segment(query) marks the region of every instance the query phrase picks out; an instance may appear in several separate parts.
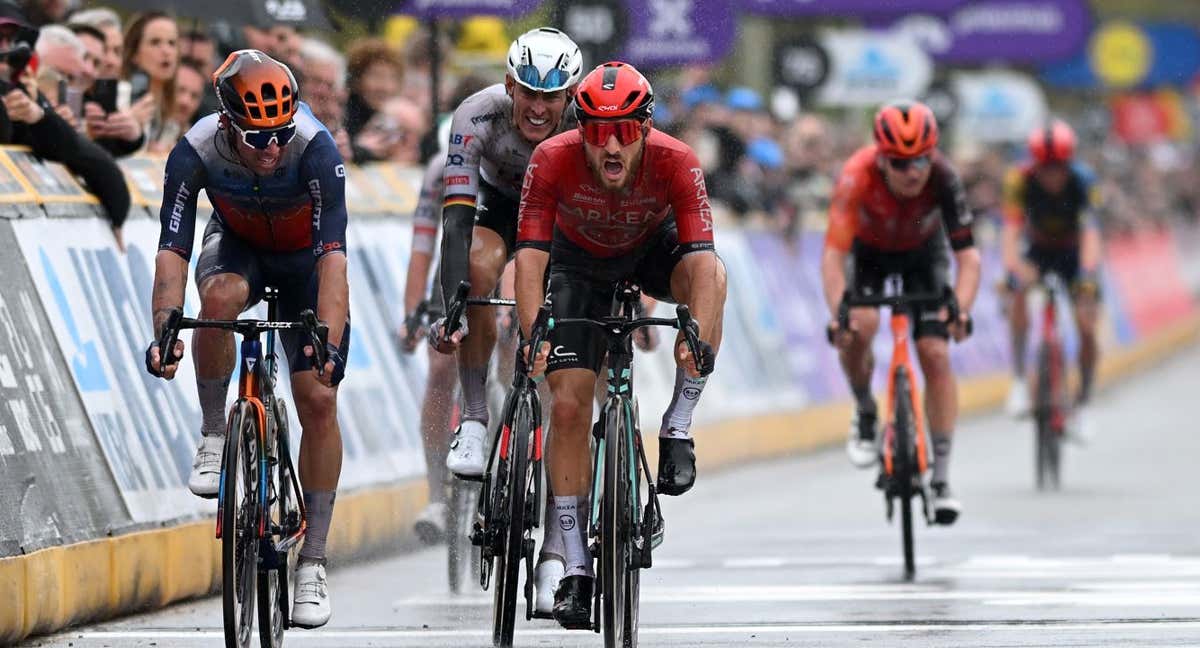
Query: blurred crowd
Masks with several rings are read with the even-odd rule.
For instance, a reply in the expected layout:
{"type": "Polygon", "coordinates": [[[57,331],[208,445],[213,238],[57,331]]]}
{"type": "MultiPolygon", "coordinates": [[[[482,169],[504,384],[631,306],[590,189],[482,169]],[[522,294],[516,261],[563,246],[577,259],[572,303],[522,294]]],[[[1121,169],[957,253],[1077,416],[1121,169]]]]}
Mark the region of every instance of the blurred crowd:
{"type": "MultiPolygon", "coordinates": [[[[314,114],[329,128],[346,160],[358,163],[386,161],[418,166],[437,151],[436,129],[429,112],[432,39],[419,28],[399,48],[380,38],[357,38],[343,52],[318,36],[301,34],[293,27],[250,23],[222,29],[152,11],[127,17],[102,6],[73,10],[70,0],[0,0],[0,142],[30,145],[39,156],[67,164],[100,199],[118,234],[130,202],[114,159],[137,153],[166,153],[197,119],[217,110],[210,77],[231,50],[246,47],[261,49],[290,65],[314,114]]],[[[715,82],[710,68],[687,68],[671,75],[652,75],[659,99],[655,125],[693,145],[707,173],[711,197],[730,218],[777,231],[792,241],[806,227],[821,227],[841,162],[870,139],[865,114],[806,112],[788,96],[765,98],[749,87],[725,87],[715,82]]],[[[1196,217],[1200,208],[1200,183],[1194,170],[1200,147],[1175,143],[1131,147],[1103,133],[1083,142],[1083,160],[1096,170],[1103,203],[1102,220],[1108,232],[1196,217]]],[[[965,180],[971,205],[980,216],[998,215],[1004,171],[1023,157],[1021,147],[994,148],[946,145],[965,180]]],[[[489,81],[472,76],[457,78],[447,70],[439,99],[446,110],[489,81]]]]}

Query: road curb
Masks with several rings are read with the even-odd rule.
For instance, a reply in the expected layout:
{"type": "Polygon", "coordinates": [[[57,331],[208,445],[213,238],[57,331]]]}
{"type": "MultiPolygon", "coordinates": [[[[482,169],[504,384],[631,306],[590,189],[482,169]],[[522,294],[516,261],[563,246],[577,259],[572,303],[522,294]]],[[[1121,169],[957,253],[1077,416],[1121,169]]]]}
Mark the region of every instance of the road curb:
{"type": "MultiPolygon", "coordinates": [[[[89,542],[44,549],[23,556],[0,558],[0,590],[10,593],[8,606],[0,606],[0,643],[13,643],[34,634],[47,634],[72,625],[148,609],[220,592],[220,545],[215,539],[212,519],[161,529],[136,532],[89,542]]],[[[839,402],[792,412],[710,424],[696,430],[698,468],[703,471],[834,446],[844,441],[851,411],[849,402],[839,402]]],[[[338,563],[411,545],[411,524],[427,500],[428,492],[424,478],[339,496],[329,540],[330,559],[338,563]]],[[[1100,384],[1110,384],[1172,354],[1177,347],[1200,339],[1200,314],[1167,329],[1132,348],[1111,354],[1103,360],[1099,375],[1100,384]]],[[[998,374],[973,379],[960,384],[960,406],[964,414],[976,414],[1001,405],[1008,387],[1008,375],[998,374]]],[[[648,434],[646,441],[652,463],[657,453],[657,438],[648,434]]]]}

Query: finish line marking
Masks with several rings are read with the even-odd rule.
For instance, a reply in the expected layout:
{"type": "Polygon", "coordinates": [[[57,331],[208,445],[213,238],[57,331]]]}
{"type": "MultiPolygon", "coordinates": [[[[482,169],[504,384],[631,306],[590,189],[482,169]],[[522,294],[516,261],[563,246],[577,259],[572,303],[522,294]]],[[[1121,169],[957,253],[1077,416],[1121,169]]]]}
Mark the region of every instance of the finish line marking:
{"type": "MultiPolygon", "coordinates": [[[[1116,630],[1200,630],[1200,621],[1063,622],[1048,621],[1044,622],[919,623],[869,624],[813,624],[702,626],[642,626],[639,632],[641,636],[778,634],[835,634],[844,633],[889,634],[912,632],[1009,632],[1048,631],[1103,632],[1116,630]]],[[[321,630],[288,632],[287,641],[346,639],[418,639],[489,638],[493,632],[482,629],[442,630],[413,629],[365,629],[361,630],[321,630]]],[[[102,640],[135,639],[221,639],[224,633],[216,630],[184,631],[152,630],[67,633],[58,637],[102,640]]],[[[519,634],[526,637],[554,637],[575,636],[580,632],[549,628],[521,628],[519,634]]]]}

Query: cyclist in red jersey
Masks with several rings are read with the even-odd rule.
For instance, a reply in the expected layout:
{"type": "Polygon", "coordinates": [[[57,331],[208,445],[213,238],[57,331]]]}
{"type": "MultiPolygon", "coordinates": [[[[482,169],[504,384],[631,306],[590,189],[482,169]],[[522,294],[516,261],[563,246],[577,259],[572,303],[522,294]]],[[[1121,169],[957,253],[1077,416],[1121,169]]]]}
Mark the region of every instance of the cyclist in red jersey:
{"type": "MultiPolygon", "coordinates": [[[[596,67],[580,84],[575,103],[580,127],[542,142],[533,153],[525,178],[519,209],[516,264],[517,303],[523,335],[528,335],[537,311],[549,292],[555,318],[607,316],[616,284],[633,278],[650,297],[688,305],[697,321],[702,342],[698,359],[691,356],[681,338],[676,338],[675,357],[678,364],[674,396],[661,425],[658,487],[664,494],[679,495],[691,488],[695,478],[694,444],[689,435],[692,414],[720,345],[726,288],[726,270],[714,251],[713,226],[703,172],[693,151],[685,144],[652,128],[653,92],[646,78],[629,64],[613,62],[596,67]]],[[[553,397],[548,462],[556,516],[564,536],[566,571],[555,595],[554,616],[564,627],[578,627],[588,619],[593,583],[592,562],[586,545],[589,475],[589,444],[594,386],[605,352],[604,340],[595,332],[580,326],[553,330],[549,341],[538,352],[533,371],[546,369],[553,397]]]]}
{"type": "Polygon", "coordinates": [[[936,149],[938,134],[936,120],[929,108],[919,102],[897,101],[881,107],[874,121],[875,144],[858,150],[847,162],[836,185],[821,264],[822,280],[840,358],[857,403],[847,448],[852,464],[866,468],[877,463],[876,424],[877,412],[870,386],[875,361],[870,347],[880,323],[878,308],[858,308],[851,310],[850,331],[837,331],[836,313],[846,287],[863,294],[880,293],[885,277],[899,272],[907,292],[941,291],[949,282],[950,259],[953,255],[957,272],[953,288],[963,313],[958,321],[946,323],[944,311],[914,312],[913,334],[926,384],[926,403],[935,458],[931,483],[937,521],[952,524],[962,507],[952,496],[947,479],[952,436],[957,417],[956,382],[949,363],[948,337],[961,342],[968,334],[968,315],[977,293],[980,275],[980,256],[974,245],[971,216],[959,176],[936,149]]]}

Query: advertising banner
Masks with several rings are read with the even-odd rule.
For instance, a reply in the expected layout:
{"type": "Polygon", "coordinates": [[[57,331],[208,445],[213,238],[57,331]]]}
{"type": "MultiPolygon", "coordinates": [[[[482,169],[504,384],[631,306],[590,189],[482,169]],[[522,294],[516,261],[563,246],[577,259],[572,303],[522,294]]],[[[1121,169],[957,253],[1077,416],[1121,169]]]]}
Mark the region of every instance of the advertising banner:
{"type": "Polygon", "coordinates": [[[1106,247],[1106,263],[1109,267],[1119,300],[1124,312],[1129,318],[1138,339],[1143,338],[1176,322],[1194,311],[1195,300],[1185,281],[1178,250],[1171,231],[1164,229],[1157,231],[1141,231],[1110,240],[1106,247]]]}
{"type": "Polygon", "coordinates": [[[860,17],[881,14],[905,14],[915,12],[946,12],[961,4],[963,0],[889,0],[885,1],[873,0],[741,0],[739,8],[748,13],[785,17],[827,16],[832,17],[860,17]]]}
{"type": "Polygon", "coordinates": [[[623,59],[640,67],[651,68],[665,66],[715,62],[727,55],[731,49],[737,33],[737,27],[732,0],[625,0],[630,28],[623,59]]]}
{"type": "Polygon", "coordinates": [[[0,283],[0,502],[0,556],[12,556],[52,546],[97,538],[130,525],[129,517],[89,425],[72,380],[23,259],[18,253],[11,223],[0,220],[0,246],[15,252],[0,257],[0,271],[6,279],[0,283]]]}
{"type": "Polygon", "coordinates": [[[410,15],[424,19],[443,18],[465,18],[476,15],[494,15],[510,18],[516,18],[531,12],[541,4],[542,0],[401,0],[395,9],[396,13],[410,15]]]}
{"type": "Polygon", "coordinates": [[[839,106],[875,106],[896,97],[913,97],[922,95],[932,79],[933,67],[928,55],[911,38],[898,34],[874,32],[863,30],[830,30],[822,33],[820,39],[825,49],[831,56],[831,68],[827,78],[817,93],[817,101],[824,105],[839,106]]]}
{"type": "Polygon", "coordinates": [[[1200,32],[1192,25],[1168,23],[1136,23],[1120,20],[1104,22],[1091,34],[1086,47],[1068,59],[1040,67],[1040,77],[1051,86],[1074,88],[1147,88],[1168,85],[1179,87],[1189,85],[1200,71],[1200,32]]]}
{"type": "Polygon", "coordinates": [[[957,114],[953,126],[959,141],[970,141],[988,143],[1023,142],[1031,131],[1044,123],[1047,114],[1046,99],[1040,86],[1030,77],[1022,73],[1002,70],[990,70],[976,73],[961,73],[953,75],[951,85],[958,100],[957,114]]]}
{"type": "Polygon", "coordinates": [[[868,24],[888,28],[912,37],[936,60],[951,63],[982,63],[993,62],[1036,63],[1060,60],[1083,51],[1092,25],[1091,13],[1085,0],[971,0],[942,13],[926,10],[903,14],[898,13],[868,18],[868,24]]]}

